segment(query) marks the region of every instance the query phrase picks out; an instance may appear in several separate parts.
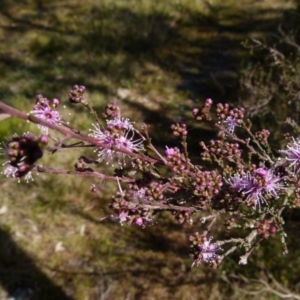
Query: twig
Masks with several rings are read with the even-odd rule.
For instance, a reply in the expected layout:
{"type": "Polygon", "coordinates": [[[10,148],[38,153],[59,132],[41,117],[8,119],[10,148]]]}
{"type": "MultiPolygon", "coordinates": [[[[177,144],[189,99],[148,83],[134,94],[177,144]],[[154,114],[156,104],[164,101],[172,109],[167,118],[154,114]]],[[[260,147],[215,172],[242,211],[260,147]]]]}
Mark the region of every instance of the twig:
{"type": "MultiPolygon", "coordinates": [[[[78,134],[62,126],[55,125],[44,120],[31,115],[26,114],[12,107],[7,105],[0,101],[0,109],[9,114],[17,117],[24,120],[30,121],[37,124],[47,127],[56,131],[64,135],[68,138],[72,138],[93,144],[97,147],[108,149],[112,148],[100,142],[97,139],[85,134],[78,134]]],[[[141,159],[150,163],[154,164],[159,162],[159,160],[145,156],[137,154],[122,148],[118,149],[113,149],[114,151],[122,153],[134,158],[141,159]]]]}
{"type": "Polygon", "coordinates": [[[58,169],[53,168],[49,167],[45,167],[36,165],[33,170],[34,170],[38,171],[36,172],[53,174],[64,175],[74,175],[82,177],[92,177],[99,178],[107,180],[112,180],[117,181],[117,180],[125,182],[135,182],[135,179],[127,178],[125,177],[109,176],[96,172],[92,171],[82,171],[84,172],[79,171],[75,171],[58,169]]]}

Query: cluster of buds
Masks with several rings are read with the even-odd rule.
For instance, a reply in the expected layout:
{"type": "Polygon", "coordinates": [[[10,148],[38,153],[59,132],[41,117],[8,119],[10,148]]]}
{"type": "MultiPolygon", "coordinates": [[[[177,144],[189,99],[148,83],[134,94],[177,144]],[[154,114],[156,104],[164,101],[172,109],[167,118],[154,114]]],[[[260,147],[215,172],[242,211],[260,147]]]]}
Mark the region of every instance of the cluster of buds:
{"type": "Polygon", "coordinates": [[[233,162],[237,165],[241,157],[242,151],[239,147],[239,143],[230,143],[226,141],[222,140],[211,140],[207,146],[203,141],[200,144],[204,150],[202,154],[202,159],[207,161],[211,161],[213,160],[218,161],[225,160],[233,162]]]}
{"type": "Polygon", "coordinates": [[[9,164],[8,169],[3,173],[13,177],[20,178],[26,175],[33,167],[35,162],[43,156],[43,150],[44,146],[48,143],[48,135],[42,135],[38,138],[31,133],[27,133],[20,137],[15,135],[8,141],[3,145],[9,160],[5,164],[9,164]]]}
{"type": "Polygon", "coordinates": [[[139,184],[128,184],[123,196],[126,201],[130,202],[139,203],[143,203],[147,204],[152,202],[153,201],[160,201],[164,200],[165,196],[164,195],[165,190],[165,186],[162,184],[153,181],[149,183],[142,183],[139,180],[139,184]],[[142,189],[141,187],[140,189],[139,185],[143,185],[142,189]]]}
{"type": "Polygon", "coordinates": [[[223,222],[225,223],[223,223],[226,228],[227,231],[229,231],[234,227],[236,219],[235,221],[235,218],[231,217],[229,218],[228,218],[223,222]]]}
{"type": "Polygon", "coordinates": [[[133,158],[131,161],[132,167],[136,170],[138,170],[144,173],[145,174],[149,172],[151,168],[151,164],[150,166],[149,162],[143,160],[139,158],[133,158]]]}
{"type": "Polygon", "coordinates": [[[173,124],[171,125],[171,129],[172,131],[174,136],[177,136],[186,137],[188,133],[186,124],[182,123],[181,124],[179,123],[175,123],[177,124],[173,124]]]}
{"type": "MultiPolygon", "coordinates": [[[[36,95],[36,102],[33,108],[36,110],[40,109],[40,107],[49,108],[50,106],[50,101],[45,97],[41,94],[37,94],[39,95],[36,95]]],[[[52,104],[53,108],[57,108],[59,104],[59,100],[55,98],[52,100],[52,104]]]]}
{"type": "Polygon", "coordinates": [[[146,193],[144,189],[134,190],[133,188],[132,190],[128,190],[123,193],[118,193],[113,197],[109,207],[116,213],[119,220],[121,224],[125,224],[130,225],[133,223],[139,226],[144,226],[153,220],[153,210],[150,209],[140,208],[140,201],[143,199],[146,203],[151,201],[150,199],[147,201],[146,193]]]}
{"type": "Polygon", "coordinates": [[[146,188],[145,193],[146,199],[147,199],[151,201],[153,200],[160,201],[164,200],[165,196],[164,197],[165,187],[163,184],[155,182],[151,182],[148,188],[146,188]]]}
{"type": "Polygon", "coordinates": [[[226,118],[230,116],[231,117],[235,119],[239,124],[242,124],[244,118],[244,114],[245,112],[244,108],[236,108],[230,109],[229,105],[228,103],[222,104],[223,103],[218,103],[217,106],[216,111],[218,115],[220,120],[226,120],[226,118]]]}
{"type": "Polygon", "coordinates": [[[221,123],[225,128],[228,132],[233,133],[235,129],[236,126],[240,126],[243,122],[244,116],[244,109],[242,108],[237,108],[229,109],[229,104],[225,103],[225,104],[218,103],[216,111],[220,120],[221,123]]]}
{"type": "Polygon", "coordinates": [[[206,205],[204,204],[208,205],[211,200],[214,196],[218,195],[223,185],[223,177],[216,171],[215,170],[211,171],[200,171],[200,170],[196,172],[196,176],[193,180],[194,190],[193,189],[193,194],[198,198],[197,203],[203,207],[206,205]]]}
{"type": "Polygon", "coordinates": [[[193,224],[193,220],[192,215],[190,212],[186,211],[179,211],[177,212],[173,212],[173,214],[175,218],[175,219],[179,224],[183,224],[186,223],[191,225],[193,224]]]}
{"type": "Polygon", "coordinates": [[[74,85],[72,89],[69,91],[68,98],[69,102],[73,104],[76,104],[84,102],[84,94],[86,89],[85,86],[80,85],[74,85]]]}
{"type": "Polygon", "coordinates": [[[298,186],[297,188],[296,186],[293,190],[294,196],[291,200],[291,204],[290,202],[291,207],[296,208],[300,207],[300,187],[298,186]]]}
{"type": "Polygon", "coordinates": [[[103,114],[102,114],[104,118],[109,119],[114,119],[118,118],[120,114],[120,110],[119,107],[116,102],[111,102],[105,106],[103,114]]]}
{"type": "Polygon", "coordinates": [[[263,144],[267,143],[268,139],[270,135],[270,131],[268,130],[264,129],[255,133],[255,137],[256,137],[258,141],[265,143],[263,144]]]}
{"type": "Polygon", "coordinates": [[[199,108],[194,108],[192,112],[192,113],[194,117],[197,121],[211,121],[212,119],[212,117],[210,115],[210,110],[212,106],[213,102],[211,99],[207,99],[204,106],[203,106],[201,110],[197,109],[199,108]]]}
{"type": "Polygon", "coordinates": [[[165,149],[165,153],[167,160],[167,165],[171,167],[173,172],[176,173],[180,174],[181,172],[187,168],[187,166],[185,158],[180,152],[179,148],[175,147],[176,148],[169,148],[167,147],[166,151],[165,149]]]}
{"type": "Polygon", "coordinates": [[[264,239],[268,239],[270,235],[274,234],[277,232],[277,228],[276,224],[273,221],[267,220],[266,219],[262,221],[256,221],[254,224],[255,229],[256,229],[258,234],[262,236],[264,239]]]}

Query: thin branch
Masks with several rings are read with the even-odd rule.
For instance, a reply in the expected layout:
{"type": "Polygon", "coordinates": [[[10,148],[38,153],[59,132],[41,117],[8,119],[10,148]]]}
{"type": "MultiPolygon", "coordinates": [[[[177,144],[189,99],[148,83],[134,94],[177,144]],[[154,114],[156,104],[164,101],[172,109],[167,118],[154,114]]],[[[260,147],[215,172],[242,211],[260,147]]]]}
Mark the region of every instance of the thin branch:
{"type": "Polygon", "coordinates": [[[135,182],[135,179],[128,178],[124,177],[112,176],[108,176],[97,172],[91,171],[82,171],[84,172],[78,171],[65,170],[52,168],[51,167],[35,166],[34,170],[41,173],[45,173],[63,175],[74,175],[82,177],[91,177],[98,178],[106,180],[112,180],[116,181],[118,180],[124,182],[135,182]]]}
{"type": "Polygon", "coordinates": [[[147,209],[160,210],[166,210],[164,211],[170,210],[185,211],[191,213],[195,212],[197,209],[194,207],[188,207],[172,205],[168,205],[157,203],[153,205],[145,204],[138,204],[138,207],[147,209]]]}
{"type": "Polygon", "coordinates": [[[87,142],[101,148],[110,149],[114,150],[114,151],[128,155],[128,156],[143,160],[148,162],[154,164],[159,162],[159,160],[142,155],[123,149],[114,149],[102,143],[97,139],[85,134],[78,134],[62,126],[55,125],[44,120],[31,115],[26,114],[12,107],[7,105],[0,101],[0,109],[12,116],[15,116],[21,119],[29,121],[47,127],[56,131],[66,136],[67,137],[72,138],[86,142],[87,142]]]}

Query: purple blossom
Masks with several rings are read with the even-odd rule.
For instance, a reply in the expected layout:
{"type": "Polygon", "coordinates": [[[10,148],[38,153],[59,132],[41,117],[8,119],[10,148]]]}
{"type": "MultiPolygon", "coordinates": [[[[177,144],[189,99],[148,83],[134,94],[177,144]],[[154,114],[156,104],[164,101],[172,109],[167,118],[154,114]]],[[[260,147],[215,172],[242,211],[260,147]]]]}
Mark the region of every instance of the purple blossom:
{"type": "MultiPolygon", "coordinates": [[[[59,125],[61,121],[61,118],[59,112],[53,109],[50,105],[50,101],[48,100],[42,100],[44,101],[39,101],[34,105],[33,109],[30,113],[36,117],[40,119],[43,119],[54,125],[59,125]]],[[[44,126],[40,125],[38,125],[39,129],[46,134],[48,134],[48,128],[44,126]]],[[[59,103],[58,99],[53,99],[53,107],[55,108],[57,107],[59,103]]]]}
{"type": "Polygon", "coordinates": [[[110,126],[114,127],[118,129],[132,130],[133,128],[132,122],[130,122],[128,118],[123,118],[119,117],[111,120],[107,120],[107,126],[110,127],[110,126]]]}
{"type": "Polygon", "coordinates": [[[212,263],[215,261],[218,256],[217,251],[222,250],[219,245],[215,243],[211,243],[212,239],[212,237],[211,236],[208,240],[205,236],[203,239],[203,242],[199,244],[198,245],[199,252],[198,257],[194,262],[193,264],[200,264],[201,262],[212,263]]]}
{"type": "Polygon", "coordinates": [[[99,140],[99,142],[107,146],[109,148],[99,147],[96,150],[101,160],[106,160],[107,162],[112,161],[114,157],[118,157],[118,162],[121,166],[125,165],[125,160],[126,154],[116,151],[115,149],[121,149],[133,152],[143,151],[144,149],[143,145],[144,139],[142,138],[134,140],[134,130],[126,130],[125,132],[121,133],[114,134],[107,130],[103,131],[99,125],[94,125],[93,123],[94,129],[90,135],[99,140]]]}
{"type": "Polygon", "coordinates": [[[237,191],[242,191],[245,187],[246,180],[245,179],[245,174],[235,174],[227,180],[227,183],[237,191]]]}
{"type": "Polygon", "coordinates": [[[281,178],[276,176],[273,170],[269,170],[262,168],[258,168],[253,174],[249,173],[243,174],[237,174],[233,176],[227,181],[231,187],[233,187],[236,191],[241,192],[246,196],[246,202],[254,201],[255,205],[260,208],[262,203],[267,203],[265,196],[268,195],[277,198],[279,197],[279,193],[284,187],[281,182],[281,178]]]}
{"type": "MultiPolygon", "coordinates": [[[[131,130],[127,130],[124,135],[121,135],[115,139],[114,144],[115,148],[120,149],[126,150],[132,152],[136,152],[143,151],[144,149],[143,145],[144,139],[142,138],[135,140],[134,139],[134,132],[131,130]],[[131,137],[128,136],[131,134],[131,137]]],[[[125,158],[127,155],[121,152],[116,152],[115,150],[116,157],[117,155],[119,165],[124,166],[125,164],[125,158]]]]}
{"type": "Polygon", "coordinates": [[[228,116],[223,122],[225,126],[225,127],[230,133],[234,133],[234,130],[236,126],[240,126],[240,125],[239,121],[235,118],[231,116],[228,116]]]}
{"type": "MultiPolygon", "coordinates": [[[[1,165],[6,166],[4,165],[8,164],[5,168],[1,173],[2,174],[7,177],[17,178],[16,174],[19,170],[18,168],[10,165],[9,162],[9,161],[6,162],[1,165]]],[[[28,183],[30,181],[34,181],[31,170],[24,176],[25,181],[28,183]]],[[[18,178],[18,182],[20,182],[20,178],[18,178]]]]}
{"type": "Polygon", "coordinates": [[[132,199],[135,201],[137,201],[141,199],[145,199],[146,197],[146,192],[144,188],[141,188],[137,190],[132,192],[132,199]]]}
{"type": "Polygon", "coordinates": [[[165,154],[167,158],[171,158],[175,153],[175,152],[174,148],[169,148],[166,146],[165,154]]]}
{"type": "Polygon", "coordinates": [[[121,210],[118,216],[118,220],[119,219],[121,225],[127,221],[128,217],[128,211],[122,210],[121,210]]]}
{"type": "Polygon", "coordinates": [[[114,150],[111,149],[115,144],[114,138],[112,136],[109,131],[102,131],[99,125],[91,124],[93,125],[95,129],[89,131],[93,132],[89,135],[99,140],[99,142],[105,145],[110,148],[102,148],[100,147],[95,150],[96,152],[97,150],[98,154],[100,160],[104,160],[108,162],[113,160],[114,156],[114,150]]]}
{"type": "Polygon", "coordinates": [[[266,201],[263,195],[263,187],[258,180],[256,180],[255,176],[249,173],[245,173],[247,174],[237,174],[232,177],[228,180],[228,182],[236,191],[241,192],[245,195],[247,195],[246,200],[248,202],[252,200],[254,200],[255,204],[255,207],[257,204],[260,208],[261,202],[266,202],[266,201]]]}
{"type": "Polygon", "coordinates": [[[285,155],[286,160],[290,163],[290,167],[293,167],[295,171],[297,170],[300,164],[300,141],[293,138],[293,142],[287,145],[287,149],[285,150],[281,150],[281,153],[284,153],[285,155]]]}
{"type": "Polygon", "coordinates": [[[271,169],[268,170],[263,168],[260,168],[256,170],[256,174],[257,174],[263,178],[264,183],[263,188],[265,190],[266,194],[273,196],[277,198],[279,197],[278,192],[284,188],[283,184],[281,182],[281,178],[275,175],[273,170],[271,169]]]}

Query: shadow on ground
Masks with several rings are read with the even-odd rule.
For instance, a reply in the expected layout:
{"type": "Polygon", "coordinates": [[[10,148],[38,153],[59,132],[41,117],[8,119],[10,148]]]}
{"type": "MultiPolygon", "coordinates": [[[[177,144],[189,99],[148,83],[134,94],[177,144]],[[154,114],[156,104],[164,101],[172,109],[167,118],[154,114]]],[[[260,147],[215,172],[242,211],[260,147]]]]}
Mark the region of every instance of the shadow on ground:
{"type": "Polygon", "coordinates": [[[8,292],[8,298],[15,297],[18,299],[16,295],[21,293],[25,294],[32,295],[30,299],[41,299],[45,300],[49,299],[72,300],[73,298],[67,295],[62,288],[58,286],[43,272],[38,268],[32,258],[23,250],[19,247],[11,237],[9,233],[2,228],[0,231],[0,241],[1,245],[0,250],[0,284],[8,292]]]}

